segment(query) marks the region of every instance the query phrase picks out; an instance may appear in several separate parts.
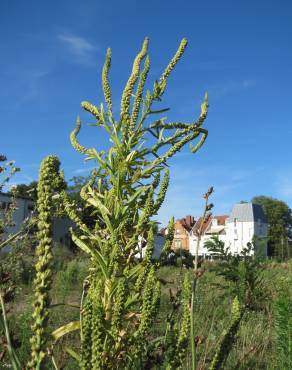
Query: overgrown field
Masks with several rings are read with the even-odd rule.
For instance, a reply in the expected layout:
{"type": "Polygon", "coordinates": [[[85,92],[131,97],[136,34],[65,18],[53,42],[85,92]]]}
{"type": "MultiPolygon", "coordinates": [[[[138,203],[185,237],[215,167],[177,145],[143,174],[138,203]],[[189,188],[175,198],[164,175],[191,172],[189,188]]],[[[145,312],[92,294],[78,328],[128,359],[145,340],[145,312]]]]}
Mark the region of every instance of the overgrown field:
{"type": "MultiPolygon", "coordinates": [[[[291,286],[285,293],[291,300],[292,268],[291,263],[278,263],[270,262],[265,264],[263,273],[264,281],[264,290],[259,302],[259,307],[246,313],[241,323],[237,338],[225,365],[224,369],[278,369],[278,361],[279,351],[275,326],[275,303],[278,297],[279,289],[283,284],[287,287],[291,286]]],[[[230,309],[232,301],[232,284],[226,282],[212,271],[214,264],[206,262],[201,268],[202,274],[199,278],[195,303],[195,331],[198,355],[198,369],[208,369],[211,360],[218,346],[218,342],[223,335],[230,322],[230,309]]],[[[49,329],[52,333],[57,328],[73,320],[79,320],[79,310],[83,281],[86,277],[89,262],[84,257],[56,247],[54,251],[55,259],[53,277],[53,285],[51,293],[52,301],[49,329]]],[[[30,349],[32,302],[33,257],[24,256],[22,265],[17,268],[19,282],[15,297],[8,307],[8,320],[16,350],[22,363],[27,363],[30,355],[30,349]]],[[[172,311],[176,293],[181,288],[184,275],[188,269],[173,266],[163,266],[157,271],[162,283],[162,291],[159,316],[153,326],[149,341],[165,334],[167,317],[172,311]]],[[[80,346],[78,332],[62,337],[53,348],[54,355],[59,369],[79,369],[77,362],[65,352],[67,348],[78,349],[80,346]]],[[[7,356],[1,359],[1,369],[7,369],[9,362],[7,356]]],[[[190,368],[190,349],[188,349],[187,362],[184,369],[190,368]]],[[[49,363],[43,367],[51,369],[53,364],[49,363]]],[[[154,343],[153,356],[157,356],[154,343]]],[[[159,365],[152,365],[154,370],[159,365]]]]}

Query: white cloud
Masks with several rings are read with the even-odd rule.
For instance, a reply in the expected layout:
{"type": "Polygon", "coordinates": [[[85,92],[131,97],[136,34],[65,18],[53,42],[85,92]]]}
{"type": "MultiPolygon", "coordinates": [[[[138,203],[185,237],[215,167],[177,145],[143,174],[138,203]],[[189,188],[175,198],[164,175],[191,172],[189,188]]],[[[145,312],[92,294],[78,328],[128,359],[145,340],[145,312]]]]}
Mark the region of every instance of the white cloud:
{"type": "Polygon", "coordinates": [[[75,60],[79,63],[84,64],[90,64],[91,60],[92,54],[96,49],[89,41],[82,37],[74,35],[66,34],[60,34],[59,33],[58,38],[69,50],[77,59],[75,60]]]}

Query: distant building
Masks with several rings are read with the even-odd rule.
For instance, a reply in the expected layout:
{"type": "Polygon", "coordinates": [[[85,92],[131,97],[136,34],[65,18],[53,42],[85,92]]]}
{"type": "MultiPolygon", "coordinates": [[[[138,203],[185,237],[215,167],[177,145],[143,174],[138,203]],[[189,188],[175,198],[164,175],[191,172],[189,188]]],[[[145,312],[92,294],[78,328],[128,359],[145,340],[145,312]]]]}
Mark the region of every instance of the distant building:
{"type": "MultiPolygon", "coordinates": [[[[21,225],[26,218],[30,217],[34,209],[34,202],[28,198],[18,197],[16,200],[16,209],[13,214],[13,219],[14,225],[5,230],[7,234],[13,234],[19,231],[21,225]]],[[[0,218],[4,217],[5,211],[6,213],[12,204],[11,194],[4,193],[0,192],[0,218]]]]}
{"type": "Polygon", "coordinates": [[[267,256],[267,239],[268,225],[262,207],[259,205],[251,203],[235,204],[230,215],[211,216],[203,225],[200,218],[196,220],[193,216],[188,216],[175,222],[173,246],[173,250],[183,249],[188,251],[195,256],[197,246],[198,236],[198,230],[201,229],[202,235],[199,244],[199,256],[206,257],[211,254],[204,246],[205,242],[213,236],[216,236],[225,243],[225,247],[229,247],[232,254],[238,254],[246,247],[249,242],[256,240],[258,245],[261,249],[261,254],[267,256]]]}
{"type": "Polygon", "coordinates": [[[204,257],[209,254],[208,250],[204,246],[205,242],[211,238],[212,236],[216,236],[226,244],[226,228],[228,217],[227,215],[222,215],[218,216],[211,216],[202,226],[202,219],[200,218],[195,224],[189,234],[190,243],[189,241],[190,246],[189,250],[191,254],[196,255],[197,242],[198,238],[197,235],[200,229],[202,234],[201,239],[199,245],[199,255],[204,257]]]}
{"type": "MultiPolygon", "coordinates": [[[[154,236],[154,243],[153,248],[152,259],[159,259],[160,256],[162,252],[165,242],[165,237],[162,235],[158,234],[154,236]]],[[[137,248],[137,253],[134,255],[138,258],[144,258],[147,251],[147,240],[141,237],[139,237],[138,247],[137,248]]]]}
{"type": "MultiPolygon", "coordinates": [[[[5,230],[4,236],[17,233],[20,229],[25,219],[30,218],[35,208],[35,202],[28,198],[22,197],[16,197],[16,209],[13,214],[13,226],[9,227],[5,230]]],[[[52,223],[52,227],[53,237],[54,242],[69,246],[71,242],[71,239],[69,231],[69,227],[74,227],[74,223],[68,218],[64,217],[65,218],[54,218],[52,223]]],[[[9,208],[12,203],[11,195],[9,194],[0,192],[0,218],[3,218],[4,214],[9,208]]]]}
{"type": "Polygon", "coordinates": [[[235,205],[228,219],[226,231],[226,244],[230,249],[232,253],[237,254],[246,246],[248,242],[252,242],[254,238],[258,241],[258,245],[262,248],[262,253],[267,255],[267,244],[268,224],[261,205],[250,203],[241,203],[235,205]]]}
{"type": "Polygon", "coordinates": [[[174,227],[174,235],[172,247],[173,250],[178,250],[182,249],[185,250],[189,250],[190,248],[190,233],[192,229],[196,222],[194,218],[194,217],[189,215],[184,218],[177,220],[176,221],[174,227]]]}

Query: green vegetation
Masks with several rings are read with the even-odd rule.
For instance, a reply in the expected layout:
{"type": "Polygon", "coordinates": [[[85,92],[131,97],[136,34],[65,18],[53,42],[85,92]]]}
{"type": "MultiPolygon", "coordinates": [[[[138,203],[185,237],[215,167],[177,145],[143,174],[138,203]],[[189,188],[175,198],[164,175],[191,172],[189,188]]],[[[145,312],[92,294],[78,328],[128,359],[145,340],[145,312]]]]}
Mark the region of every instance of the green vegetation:
{"type": "MultiPolygon", "coordinates": [[[[285,369],[290,367],[280,366],[282,360],[287,358],[287,343],[284,336],[278,339],[278,320],[275,306],[282,295],[282,289],[286,292],[286,299],[291,301],[291,290],[288,279],[292,280],[292,266],[285,263],[272,263],[264,264],[263,275],[265,279],[265,289],[269,299],[265,300],[260,310],[252,310],[245,314],[242,318],[236,338],[223,369],[285,369]],[[279,346],[285,344],[285,357],[279,350],[279,346]],[[290,290],[290,297],[287,296],[290,290]]],[[[211,363],[218,348],[218,342],[224,335],[224,331],[230,327],[231,322],[232,282],[228,283],[214,271],[217,263],[206,261],[201,268],[202,274],[196,295],[195,306],[195,327],[197,350],[197,369],[209,369],[211,363]]],[[[48,328],[51,332],[71,321],[78,320],[81,294],[83,282],[86,275],[89,262],[86,258],[56,247],[53,250],[54,258],[58,258],[59,263],[53,266],[53,282],[51,292],[51,309],[48,328]]],[[[26,363],[30,357],[31,315],[31,303],[33,299],[31,284],[20,280],[18,284],[18,289],[13,300],[7,306],[11,334],[17,354],[21,363],[26,363]]],[[[174,304],[180,304],[180,300],[174,300],[184,275],[189,270],[183,269],[183,276],[179,267],[163,266],[156,271],[162,283],[159,313],[151,330],[148,340],[153,337],[164,336],[167,329],[167,323],[175,324],[181,312],[181,307],[176,308],[170,319],[174,304]],[[170,299],[170,289],[174,298],[170,299]]],[[[67,351],[69,347],[77,352],[81,341],[75,331],[65,336],[61,337],[52,348],[58,368],[68,369],[79,369],[77,362],[71,358],[67,351]]],[[[160,348],[153,342],[153,349],[148,364],[152,364],[152,369],[162,369],[160,348]]],[[[186,349],[185,370],[191,365],[191,349],[189,344],[186,349]]],[[[27,270],[33,263],[33,257],[28,257],[26,261],[27,270]]],[[[285,322],[291,321],[291,307],[290,314],[287,310],[285,322]]],[[[289,332],[287,324],[282,324],[285,329],[286,336],[289,332]]],[[[5,355],[3,364],[9,364],[9,359],[5,355]]],[[[49,362],[46,368],[53,369],[49,362]]],[[[171,356],[170,347],[167,355],[171,356]]]]}
{"type": "Polygon", "coordinates": [[[256,196],[251,201],[262,206],[267,219],[269,225],[268,232],[268,237],[269,249],[270,254],[282,261],[288,258],[288,259],[292,257],[290,250],[291,248],[288,241],[292,234],[292,211],[285,202],[270,197],[264,196],[256,196]]]}

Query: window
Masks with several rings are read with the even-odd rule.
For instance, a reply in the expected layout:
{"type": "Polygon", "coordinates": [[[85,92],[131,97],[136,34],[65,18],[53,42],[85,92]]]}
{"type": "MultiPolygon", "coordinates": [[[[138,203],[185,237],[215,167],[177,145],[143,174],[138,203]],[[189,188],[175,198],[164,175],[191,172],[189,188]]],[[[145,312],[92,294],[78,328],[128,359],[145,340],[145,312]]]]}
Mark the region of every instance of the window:
{"type": "Polygon", "coordinates": [[[181,247],[181,240],[176,240],[178,239],[174,240],[174,243],[175,249],[180,249],[181,247]]]}

